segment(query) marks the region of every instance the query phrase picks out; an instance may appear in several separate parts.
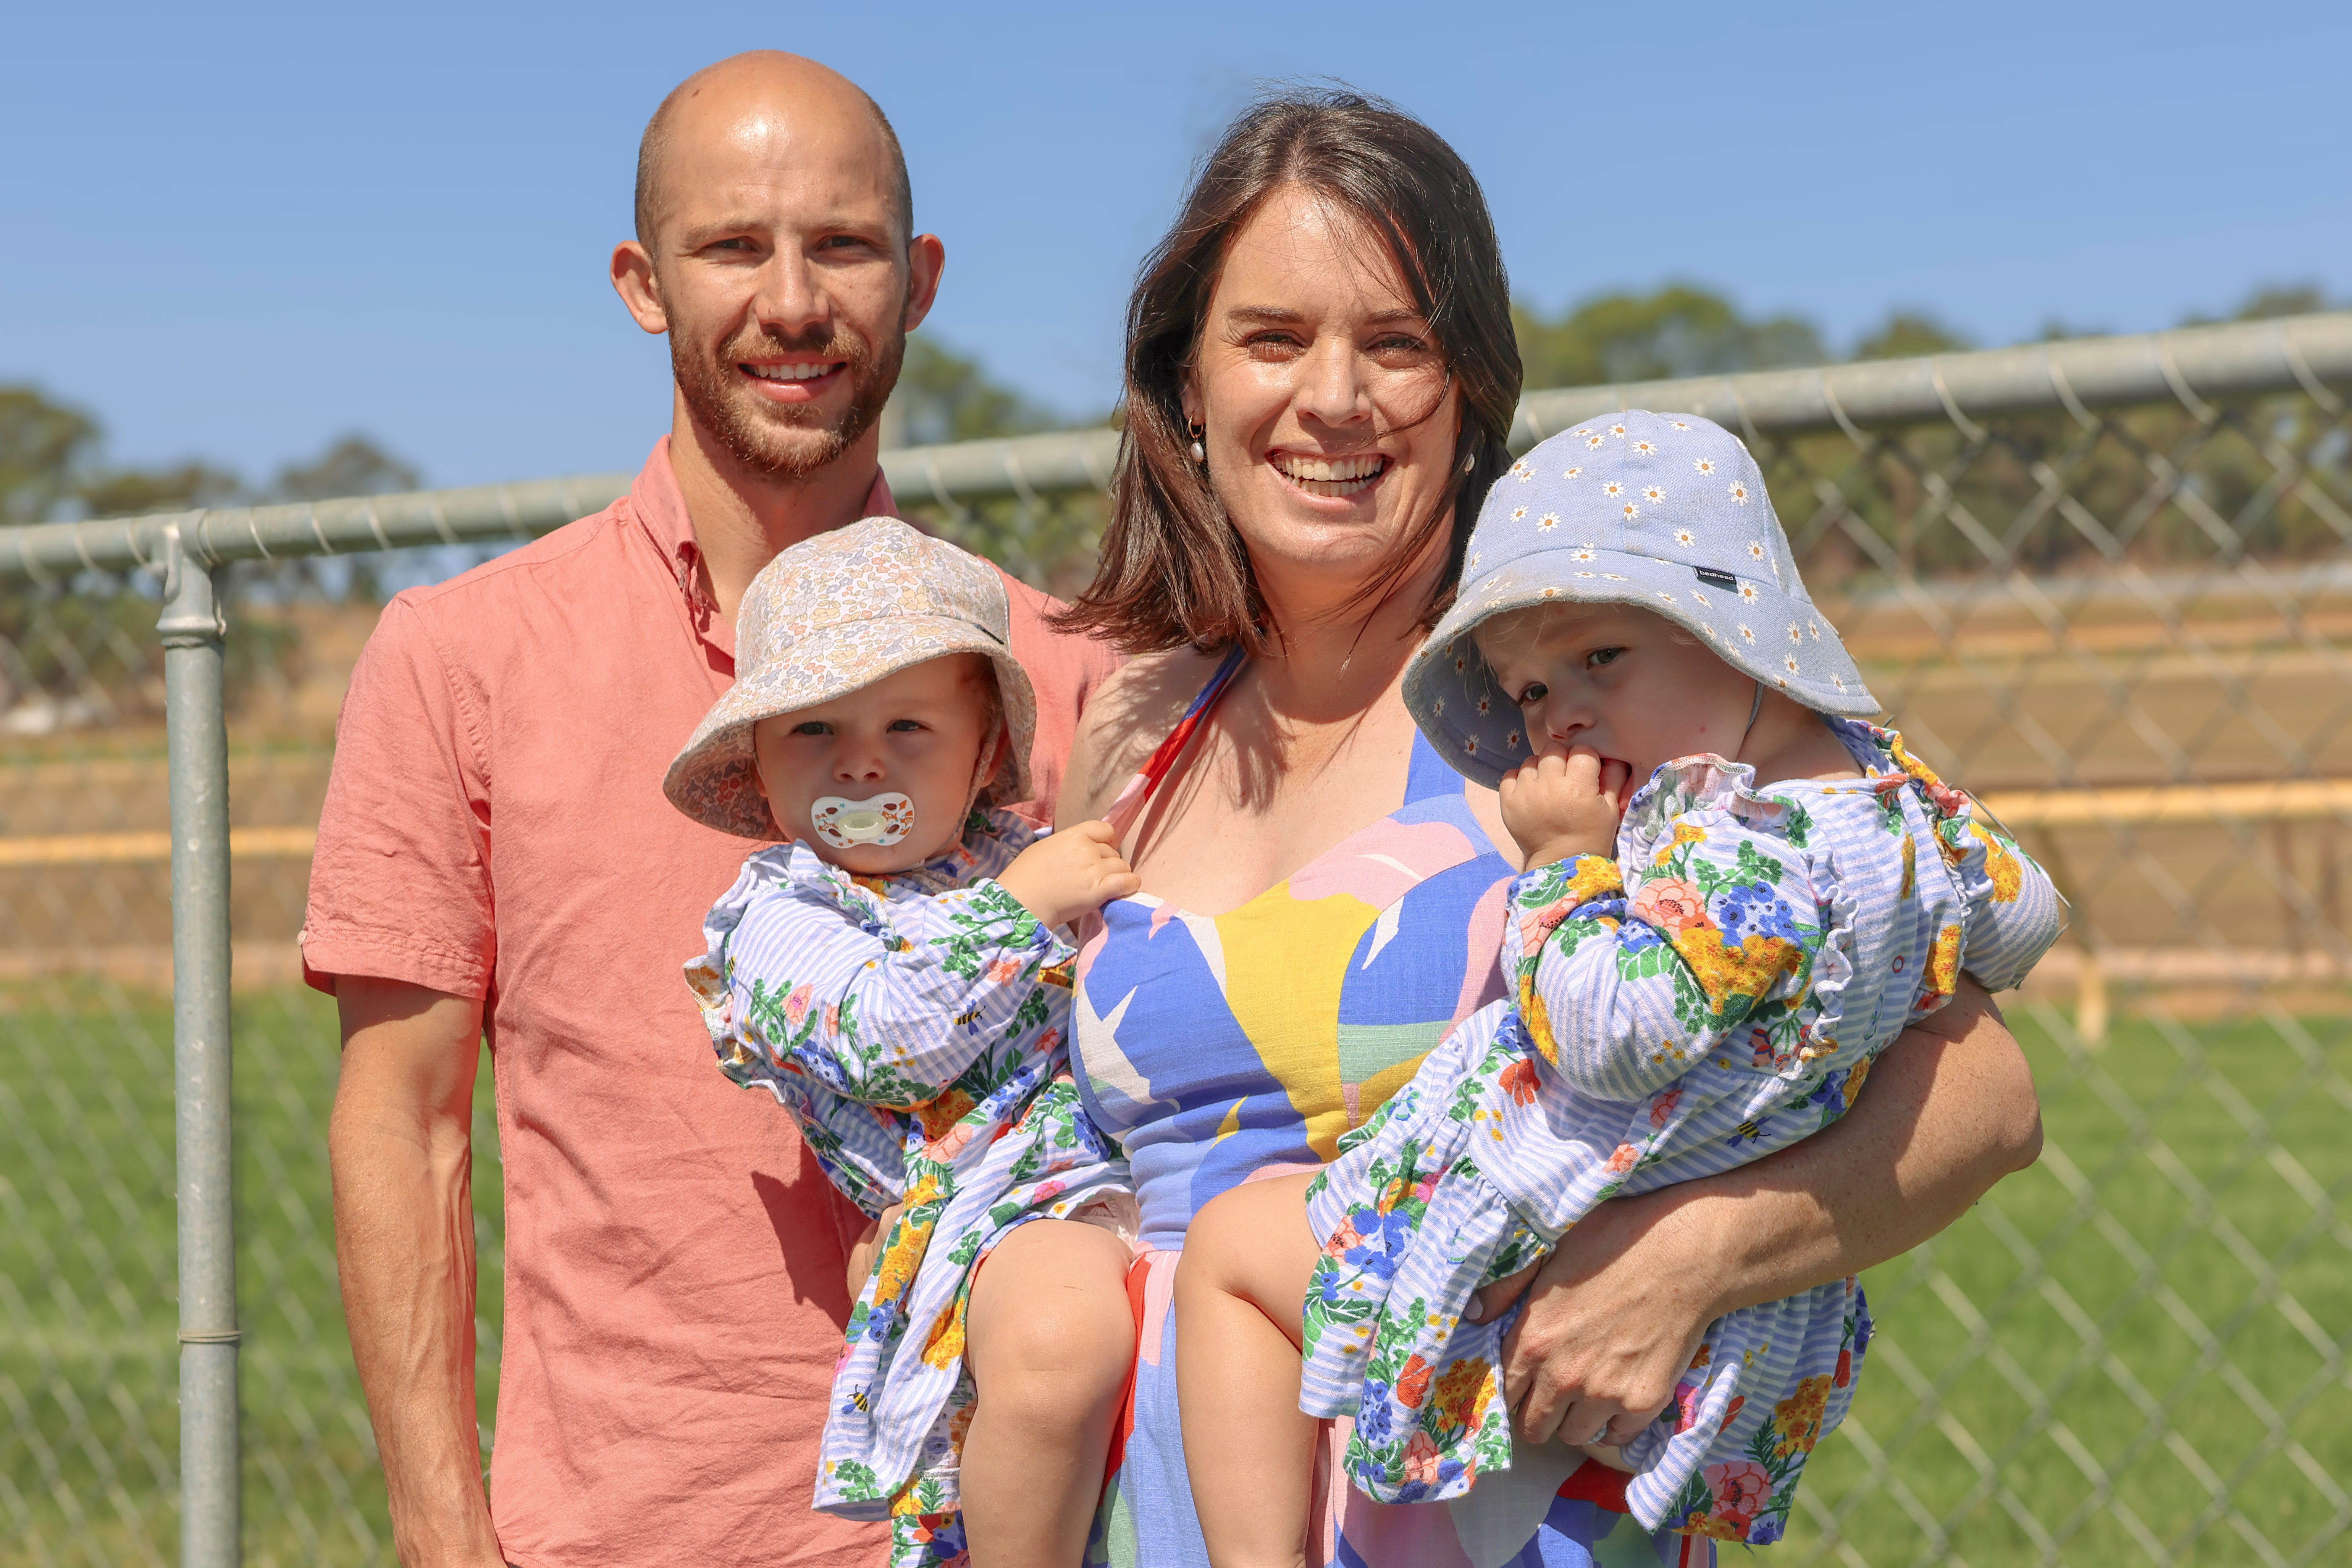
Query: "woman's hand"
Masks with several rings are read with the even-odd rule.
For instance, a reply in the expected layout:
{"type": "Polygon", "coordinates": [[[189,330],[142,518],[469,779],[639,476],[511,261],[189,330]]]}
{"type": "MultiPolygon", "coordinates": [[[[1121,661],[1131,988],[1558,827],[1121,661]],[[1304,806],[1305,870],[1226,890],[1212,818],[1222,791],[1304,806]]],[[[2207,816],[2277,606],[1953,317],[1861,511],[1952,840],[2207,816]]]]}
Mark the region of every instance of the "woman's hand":
{"type": "Polygon", "coordinates": [[[1629,1441],[1667,1405],[1707,1326],[1723,1310],[1711,1292],[1703,1259],[1691,1257],[1694,1237],[1679,1209],[1661,1207],[1648,1195],[1606,1202],[1570,1231],[1549,1258],[1478,1293],[1482,1319],[1497,1315],[1524,1290],[1528,1307],[1505,1343],[1505,1394],[1528,1441],[1618,1446],[1629,1441]]]}
{"type": "Polygon", "coordinates": [[[1943,1230],[2004,1175],[2033,1163],[2042,1147],[2038,1109],[2029,1066],[1982,987],[1964,973],[1952,1003],[1908,1030],[1879,1057],[1855,1105],[1828,1128],[1764,1159],[1731,1171],[1603,1204],[1576,1226],[1537,1268],[1481,1291],[1482,1316],[1496,1315],[1524,1289],[1527,1307],[1505,1347],[1507,1394],[1528,1435],[1587,1446],[1605,1427],[1609,1444],[1628,1442],[1667,1404],[1706,1326],[1721,1313],[1792,1295],[1886,1262],[1943,1230]]]}
{"type": "Polygon", "coordinates": [[[1565,752],[1550,750],[1524,763],[1502,778],[1499,788],[1503,820],[1532,868],[1590,854],[1612,857],[1629,780],[1629,768],[1622,762],[1606,761],[1591,747],[1578,745],[1565,752]]]}

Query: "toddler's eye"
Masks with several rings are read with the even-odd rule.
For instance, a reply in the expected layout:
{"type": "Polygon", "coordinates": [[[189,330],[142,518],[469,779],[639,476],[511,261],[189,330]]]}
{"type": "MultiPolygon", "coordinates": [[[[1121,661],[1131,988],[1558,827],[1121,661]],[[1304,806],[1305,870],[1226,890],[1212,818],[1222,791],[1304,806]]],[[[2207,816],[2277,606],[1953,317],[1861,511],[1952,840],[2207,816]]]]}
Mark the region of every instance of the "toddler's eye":
{"type": "Polygon", "coordinates": [[[831,733],[830,726],[824,721],[807,721],[794,726],[791,733],[795,735],[813,736],[820,736],[831,733]]]}
{"type": "Polygon", "coordinates": [[[1532,683],[1522,690],[1517,700],[1517,705],[1523,708],[1541,701],[1548,694],[1548,688],[1544,683],[1532,683]]]}
{"type": "Polygon", "coordinates": [[[1625,650],[1621,647],[1608,647],[1594,650],[1588,655],[1587,665],[1588,668],[1597,668],[1614,662],[1625,650]]]}
{"type": "Polygon", "coordinates": [[[925,728],[920,721],[910,719],[901,719],[891,723],[888,728],[891,732],[914,732],[925,728]]]}

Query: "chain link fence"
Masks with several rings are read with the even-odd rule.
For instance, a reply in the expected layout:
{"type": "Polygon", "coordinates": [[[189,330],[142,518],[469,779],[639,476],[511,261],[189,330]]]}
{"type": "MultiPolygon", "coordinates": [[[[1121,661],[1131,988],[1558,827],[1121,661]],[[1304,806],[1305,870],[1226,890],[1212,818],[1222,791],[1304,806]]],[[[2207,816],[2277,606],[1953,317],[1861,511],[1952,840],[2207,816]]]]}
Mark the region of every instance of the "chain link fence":
{"type": "MultiPolygon", "coordinates": [[[[1530,395],[1519,443],[1627,405],[1701,412],[1746,434],[1813,586],[1916,749],[1984,796],[2051,868],[2075,908],[2074,931],[2009,1010],[2043,1096],[2046,1152],[1937,1240],[1872,1276],[1880,1338],[1852,1417],[1817,1459],[1780,1557],[1792,1564],[2341,1563],[2352,1520],[2346,1344],[2352,1336],[2352,985],[2342,900],[2352,780],[2352,314],[1901,363],[1530,395]]],[[[227,783],[237,1300],[241,1303],[243,1558],[257,1564],[390,1563],[384,1495],[337,1302],[324,1131],[336,1070],[332,1004],[301,987],[294,945],[341,683],[374,617],[371,605],[278,597],[252,559],[535,533],[601,505],[626,483],[613,478],[0,534],[0,1565],[161,1564],[181,1553],[175,1206],[172,830],[156,564],[171,533],[226,601],[227,783]]],[[[1104,431],[888,453],[893,486],[945,528],[1064,591],[1085,580],[1117,435],[1104,431]]],[[[486,1072],[476,1111],[481,1416],[487,1450],[499,1346],[499,1188],[486,1072]]]]}

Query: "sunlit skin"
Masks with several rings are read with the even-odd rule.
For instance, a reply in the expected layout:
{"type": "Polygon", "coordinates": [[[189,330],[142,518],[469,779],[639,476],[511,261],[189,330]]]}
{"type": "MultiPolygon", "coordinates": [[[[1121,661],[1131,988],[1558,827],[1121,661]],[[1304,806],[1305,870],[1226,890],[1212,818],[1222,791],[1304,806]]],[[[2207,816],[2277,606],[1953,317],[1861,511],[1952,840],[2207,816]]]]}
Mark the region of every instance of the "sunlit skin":
{"type": "Polygon", "coordinates": [[[1276,188],[1234,239],[1208,307],[1183,401],[1188,420],[1202,427],[1210,480],[1245,543],[1276,622],[1287,636],[1345,605],[1414,523],[1450,505],[1460,409],[1438,345],[1381,243],[1360,220],[1296,185],[1276,188]],[[1290,468],[1367,458],[1379,465],[1372,476],[1333,482],[1295,478],[1290,468]]]}
{"type": "Polygon", "coordinates": [[[756,51],[713,65],[680,87],[658,175],[652,232],[616,246],[609,267],[614,288],[642,330],[670,335],[676,374],[671,455],[719,610],[731,616],[749,579],[779,550],[845,517],[855,518],[877,470],[879,430],[871,424],[841,441],[863,399],[877,412],[895,376],[906,333],[924,319],[936,295],[945,254],[937,236],[907,234],[898,212],[895,167],[880,128],[856,89],[823,65],[775,51],[756,51]],[[717,413],[698,417],[688,384],[705,392],[717,413]]]}
{"type": "Polygon", "coordinates": [[[1505,694],[1520,709],[1534,755],[1502,781],[1503,818],[1532,866],[1583,854],[1613,855],[1617,822],[1627,796],[1666,762],[1705,752],[1752,766],[1758,782],[1859,776],[1851,758],[1814,713],[1769,688],[1757,706],[1758,683],[1676,623],[1642,608],[1615,603],[1531,607],[1482,622],[1473,637],[1505,694]]]}
{"type": "MultiPolygon", "coordinates": [[[[760,786],[782,835],[804,843],[822,859],[860,876],[905,871],[945,854],[958,842],[976,788],[995,772],[1008,737],[996,708],[992,668],[979,654],[957,654],[915,664],[827,702],[761,720],[753,728],[753,743],[760,786]],[[827,795],[863,800],[894,791],[914,802],[913,829],[896,845],[862,844],[841,847],[825,843],[811,827],[813,804],[827,795]]],[[[1062,925],[1111,898],[1129,896],[1139,887],[1107,824],[1076,824],[1025,849],[996,879],[1047,925],[1062,925]]]]}

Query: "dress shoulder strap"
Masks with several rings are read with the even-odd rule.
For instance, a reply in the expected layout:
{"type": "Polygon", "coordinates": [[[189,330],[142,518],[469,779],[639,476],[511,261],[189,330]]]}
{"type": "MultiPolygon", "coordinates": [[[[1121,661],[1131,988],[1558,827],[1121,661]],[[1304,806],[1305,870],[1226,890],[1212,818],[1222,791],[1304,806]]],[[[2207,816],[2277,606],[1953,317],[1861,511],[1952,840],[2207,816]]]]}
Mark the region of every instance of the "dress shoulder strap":
{"type": "Polygon", "coordinates": [[[1246,660],[1245,649],[1236,644],[1188,706],[1187,710],[1139,773],[1132,776],[1105,813],[1105,819],[1123,836],[1186,749],[1193,736],[1228,689],[1232,679],[1246,660]]]}

